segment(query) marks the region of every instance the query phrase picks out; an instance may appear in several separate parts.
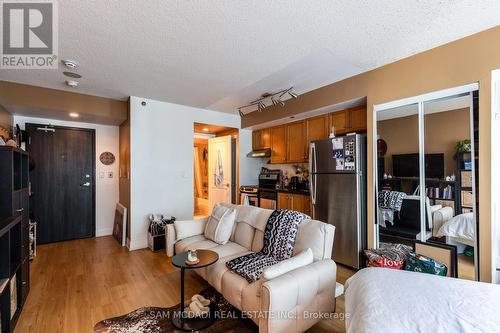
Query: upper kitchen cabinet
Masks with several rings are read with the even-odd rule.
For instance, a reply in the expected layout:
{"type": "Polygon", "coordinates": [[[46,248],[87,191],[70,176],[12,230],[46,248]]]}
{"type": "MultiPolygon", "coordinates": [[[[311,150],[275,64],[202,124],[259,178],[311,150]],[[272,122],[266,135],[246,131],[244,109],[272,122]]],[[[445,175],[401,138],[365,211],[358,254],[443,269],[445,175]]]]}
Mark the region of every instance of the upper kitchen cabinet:
{"type": "Polygon", "coordinates": [[[365,106],[358,107],[334,112],[329,115],[329,129],[333,126],[335,127],[335,134],[340,135],[351,132],[361,131],[365,131],[367,127],[367,110],[365,106]]]}
{"type": "Polygon", "coordinates": [[[290,123],[286,125],[287,138],[286,142],[287,146],[287,157],[286,161],[290,163],[301,163],[307,161],[306,148],[306,134],[305,121],[297,121],[299,122],[290,123]]]}
{"type": "Polygon", "coordinates": [[[367,122],[367,111],[366,106],[337,111],[329,114],[313,117],[287,124],[265,129],[253,131],[252,144],[254,150],[258,149],[271,148],[271,156],[270,163],[276,164],[289,163],[307,163],[309,156],[309,143],[312,141],[328,139],[331,127],[334,126],[337,135],[342,135],[350,132],[365,131],[367,122]]]}
{"type": "Polygon", "coordinates": [[[307,136],[306,145],[306,159],[308,158],[309,148],[309,143],[313,141],[320,140],[328,138],[329,134],[329,115],[325,115],[306,119],[306,138],[307,136]]]}
{"type": "Polygon", "coordinates": [[[350,116],[350,126],[349,131],[365,131],[367,127],[367,110],[366,106],[360,106],[362,107],[354,108],[349,110],[350,116]]]}
{"type": "Polygon", "coordinates": [[[271,148],[271,163],[286,163],[287,156],[287,152],[286,150],[287,146],[286,141],[286,125],[282,125],[270,128],[271,148]]]}
{"type": "Polygon", "coordinates": [[[335,129],[335,134],[340,134],[345,133],[347,132],[350,125],[349,116],[349,110],[343,110],[341,111],[337,111],[329,114],[329,128],[332,128],[332,125],[335,129]]]}
{"type": "Polygon", "coordinates": [[[267,128],[265,129],[257,130],[253,131],[252,136],[252,148],[255,150],[259,149],[270,148],[271,144],[271,139],[270,130],[271,129],[267,128]]]}

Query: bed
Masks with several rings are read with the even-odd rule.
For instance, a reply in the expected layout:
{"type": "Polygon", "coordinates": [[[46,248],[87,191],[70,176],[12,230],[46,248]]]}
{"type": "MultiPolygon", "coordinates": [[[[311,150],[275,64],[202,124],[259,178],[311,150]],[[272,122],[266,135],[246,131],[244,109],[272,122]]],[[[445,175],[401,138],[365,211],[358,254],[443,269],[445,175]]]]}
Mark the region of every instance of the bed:
{"type": "Polygon", "coordinates": [[[435,333],[446,332],[500,332],[500,285],[491,284],[438,276],[428,274],[383,268],[364,268],[347,280],[345,287],[346,332],[350,333],[405,332],[431,332],[435,333]]]}
{"type": "Polygon", "coordinates": [[[471,211],[470,213],[466,213],[455,216],[444,223],[440,228],[437,233],[437,237],[441,237],[445,236],[447,244],[457,245],[459,253],[463,252],[463,248],[467,245],[474,247],[475,241],[475,222],[474,215],[471,211]]]}

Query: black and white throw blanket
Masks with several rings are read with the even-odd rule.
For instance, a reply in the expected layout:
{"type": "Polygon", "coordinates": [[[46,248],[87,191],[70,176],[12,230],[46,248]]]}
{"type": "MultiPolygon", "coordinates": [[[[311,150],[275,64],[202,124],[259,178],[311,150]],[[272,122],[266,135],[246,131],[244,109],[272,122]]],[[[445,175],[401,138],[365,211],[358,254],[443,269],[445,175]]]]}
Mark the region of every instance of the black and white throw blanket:
{"type": "Polygon", "coordinates": [[[257,281],[261,276],[265,268],[273,265],[292,256],[298,229],[298,225],[304,220],[311,218],[303,213],[290,210],[275,210],[268,219],[264,234],[264,245],[260,252],[248,254],[231,260],[226,263],[227,267],[244,278],[250,283],[257,281]]]}

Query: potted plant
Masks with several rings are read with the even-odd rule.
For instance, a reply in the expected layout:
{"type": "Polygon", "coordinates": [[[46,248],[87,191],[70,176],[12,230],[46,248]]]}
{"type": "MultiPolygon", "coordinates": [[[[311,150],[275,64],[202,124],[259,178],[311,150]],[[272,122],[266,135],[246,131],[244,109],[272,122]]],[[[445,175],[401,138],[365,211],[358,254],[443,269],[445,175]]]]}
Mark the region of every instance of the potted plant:
{"type": "Polygon", "coordinates": [[[455,147],[456,153],[467,153],[471,151],[471,143],[470,139],[465,139],[458,142],[457,143],[455,147]]]}

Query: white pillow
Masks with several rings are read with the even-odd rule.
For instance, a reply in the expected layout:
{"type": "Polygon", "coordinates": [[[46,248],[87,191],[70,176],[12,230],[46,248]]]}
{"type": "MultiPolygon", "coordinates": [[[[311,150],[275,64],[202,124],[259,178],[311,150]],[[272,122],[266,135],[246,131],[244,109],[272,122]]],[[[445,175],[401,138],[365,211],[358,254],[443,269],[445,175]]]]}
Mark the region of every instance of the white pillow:
{"type": "Polygon", "coordinates": [[[214,207],[206,225],[204,234],[206,238],[211,240],[219,244],[224,244],[228,242],[231,236],[236,215],[236,211],[220,204],[216,204],[214,207]]]}
{"type": "Polygon", "coordinates": [[[312,250],[309,248],[292,257],[269,267],[265,268],[263,272],[263,276],[265,280],[270,280],[301,267],[308,265],[312,263],[314,259],[312,250]]]}

